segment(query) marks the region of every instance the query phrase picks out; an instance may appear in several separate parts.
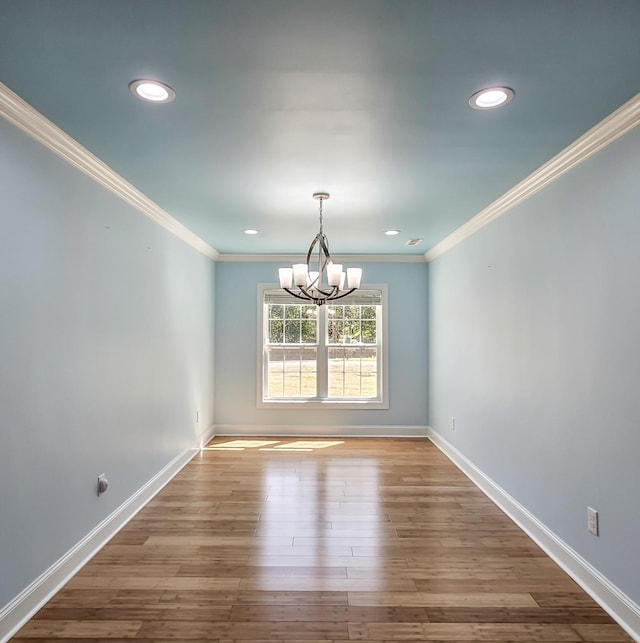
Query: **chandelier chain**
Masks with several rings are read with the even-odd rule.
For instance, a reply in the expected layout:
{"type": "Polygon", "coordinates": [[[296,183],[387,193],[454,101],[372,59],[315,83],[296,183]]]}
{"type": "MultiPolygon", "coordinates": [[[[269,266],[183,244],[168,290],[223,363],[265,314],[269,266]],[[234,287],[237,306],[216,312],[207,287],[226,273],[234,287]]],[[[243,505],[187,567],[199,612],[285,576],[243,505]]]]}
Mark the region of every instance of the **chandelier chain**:
{"type": "Polygon", "coordinates": [[[324,198],[320,197],[322,198],[319,198],[319,219],[320,227],[319,225],[320,235],[324,234],[323,233],[323,202],[324,198]]]}

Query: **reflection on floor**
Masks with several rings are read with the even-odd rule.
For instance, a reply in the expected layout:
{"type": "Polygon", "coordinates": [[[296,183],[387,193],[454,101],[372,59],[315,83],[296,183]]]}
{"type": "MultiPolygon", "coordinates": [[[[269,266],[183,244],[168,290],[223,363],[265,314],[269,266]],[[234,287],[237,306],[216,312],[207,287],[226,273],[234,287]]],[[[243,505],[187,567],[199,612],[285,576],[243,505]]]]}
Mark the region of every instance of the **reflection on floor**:
{"type": "Polygon", "coordinates": [[[354,439],[217,439],[209,445],[18,633],[16,641],[84,640],[211,641],[254,643],[260,641],[457,641],[631,641],[621,629],[559,568],[426,440],[354,439]]]}

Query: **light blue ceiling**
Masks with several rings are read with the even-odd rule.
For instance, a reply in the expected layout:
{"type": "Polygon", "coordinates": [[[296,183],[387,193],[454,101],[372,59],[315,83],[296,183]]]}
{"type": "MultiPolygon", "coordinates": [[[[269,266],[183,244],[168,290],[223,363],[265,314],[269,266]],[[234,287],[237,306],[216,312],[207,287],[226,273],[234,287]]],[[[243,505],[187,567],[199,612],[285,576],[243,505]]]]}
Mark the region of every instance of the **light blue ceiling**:
{"type": "Polygon", "coordinates": [[[310,193],[324,189],[333,195],[325,208],[325,228],[335,253],[423,253],[640,91],[640,1],[628,0],[0,0],[0,80],[221,253],[303,253],[317,230],[317,206],[310,193]],[[131,79],[152,77],[172,85],[178,97],[168,105],[151,105],[135,100],[126,87],[131,79]],[[467,98],[478,89],[495,84],[511,86],[517,94],[513,102],[499,111],[477,111],[468,107],[467,98]],[[411,249],[404,244],[410,237],[424,237],[423,244],[411,249]],[[248,226],[261,230],[254,238],[241,233],[248,226]],[[403,231],[396,238],[382,235],[390,227],[403,231]]]}

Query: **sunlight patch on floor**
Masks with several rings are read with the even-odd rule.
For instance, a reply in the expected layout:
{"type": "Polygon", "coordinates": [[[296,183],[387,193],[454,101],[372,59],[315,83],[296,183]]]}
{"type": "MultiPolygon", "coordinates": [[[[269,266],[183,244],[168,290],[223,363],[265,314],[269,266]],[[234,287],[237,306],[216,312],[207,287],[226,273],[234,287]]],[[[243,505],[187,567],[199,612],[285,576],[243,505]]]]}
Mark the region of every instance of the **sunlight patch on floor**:
{"type": "Polygon", "coordinates": [[[285,451],[298,452],[311,452],[314,450],[310,448],[299,448],[284,446],[280,447],[270,447],[258,449],[261,451],[266,451],[281,452],[285,451]]]}
{"type": "Polygon", "coordinates": [[[297,441],[273,447],[276,449],[306,449],[304,450],[313,449],[311,450],[327,448],[345,443],[342,441],[337,441],[299,440],[297,441]]]}
{"type": "Polygon", "coordinates": [[[258,449],[261,451],[295,451],[306,452],[333,447],[344,443],[344,441],[338,440],[296,440],[292,442],[283,442],[279,440],[247,440],[239,439],[223,443],[217,443],[211,446],[203,447],[203,450],[232,451],[242,451],[246,449],[258,449]]]}
{"type": "Polygon", "coordinates": [[[204,448],[207,450],[243,450],[247,448],[258,448],[269,445],[278,444],[279,440],[235,440],[231,441],[204,448]]]}

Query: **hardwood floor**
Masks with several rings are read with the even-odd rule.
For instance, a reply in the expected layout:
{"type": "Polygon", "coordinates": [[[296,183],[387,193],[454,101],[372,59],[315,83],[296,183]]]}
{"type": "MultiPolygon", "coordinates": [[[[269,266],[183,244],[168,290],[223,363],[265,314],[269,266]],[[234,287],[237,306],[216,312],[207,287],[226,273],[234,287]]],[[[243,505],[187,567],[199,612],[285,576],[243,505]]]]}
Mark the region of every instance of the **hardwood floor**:
{"type": "Polygon", "coordinates": [[[211,641],[252,643],[282,641],[405,641],[490,642],[632,641],[619,626],[479,491],[428,441],[371,439],[323,440],[217,438],[197,457],[16,635],[13,641],[108,641],[130,639],[151,641],[211,641]]]}

